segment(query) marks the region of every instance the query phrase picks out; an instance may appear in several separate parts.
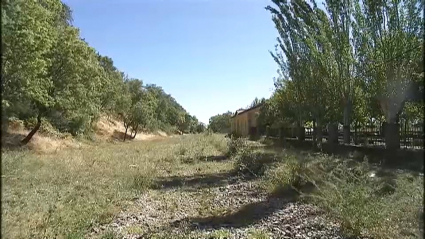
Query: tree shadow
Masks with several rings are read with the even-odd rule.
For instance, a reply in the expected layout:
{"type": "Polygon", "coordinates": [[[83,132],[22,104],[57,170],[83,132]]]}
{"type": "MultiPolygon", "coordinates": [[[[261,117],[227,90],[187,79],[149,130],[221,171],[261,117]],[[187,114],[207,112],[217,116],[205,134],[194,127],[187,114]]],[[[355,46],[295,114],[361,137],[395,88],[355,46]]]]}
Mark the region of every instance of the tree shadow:
{"type": "MultiPolygon", "coordinates": [[[[272,194],[263,200],[262,201],[250,203],[243,206],[235,212],[219,216],[199,217],[192,217],[172,222],[168,227],[180,227],[183,225],[187,226],[191,229],[204,228],[216,229],[223,228],[240,228],[247,227],[271,215],[278,210],[283,209],[290,203],[296,202],[300,199],[300,194],[292,188],[286,188],[278,192],[272,194]]],[[[304,193],[309,193],[314,189],[311,187],[306,187],[301,191],[304,193]]]]}
{"type": "Polygon", "coordinates": [[[192,164],[196,161],[213,162],[219,162],[224,161],[230,159],[226,156],[224,155],[221,155],[217,156],[205,156],[191,157],[185,158],[183,155],[183,159],[182,162],[188,164],[192,164]]]}
{"type": "Polygon", "coordinates": [[[26,145],[22,145],[21,140],[25,138],[26,135],[18,133],[2,132],[1,139],[1,146],[2,150],[7,150],[14,151],[26,149],[27,147],[26,145]]]}
{"type": "Polygon", "coordinates": [[[124,138],[124,135],[126,135],[126,140],[133,140],[133,138],[128,134],[124,134],[126,133],[116,130],[115,129],[112,135],[111,134],[111,139],[116,140],[120,140],[121,142],[124,138]]]}
{"type": "Polygon", "coordinates": [[[157,178],[154,183],[152,187],[154,189],[163,189],[167,190],[175,188],[179,188],[189,190],[196,190],[201,188],[205,188],[218,187],[226,185],[235,183],[241,180],[251,180],[255,178],[251,177],[243,176],[234,171],[229,171],[220,173],[212,174],[199,174],[191,176],[183,176],[161,177],[157,178]]]}
{"type": "Polygon", "coordinates": [[[224,161],[230,159],[226,156],[224,155],[220,155],[218,156],[213,156],[201,157],[205,160],[208,161],[212,161],[219,162],[224,161]]]}
{"type": "Polygon", "coordinates": [[[386,169],[397,170],[396,169],[422,172],[424,167],[424,150],[408,150],[406,149],[390,150],[380,147],[371,147],[348,145],[332,145],[324,142],[321,149],[313,149],[312,141],[307,141],[270,139],[271,143],[268,143],[265,148],[274,150],[291,149],[307,153],[318,152],[318,151],[329,155],[333,155],[345,158],[353,159],[357,161],[363,161],[366,157],[370,163],[374,164],[386,169]]]}

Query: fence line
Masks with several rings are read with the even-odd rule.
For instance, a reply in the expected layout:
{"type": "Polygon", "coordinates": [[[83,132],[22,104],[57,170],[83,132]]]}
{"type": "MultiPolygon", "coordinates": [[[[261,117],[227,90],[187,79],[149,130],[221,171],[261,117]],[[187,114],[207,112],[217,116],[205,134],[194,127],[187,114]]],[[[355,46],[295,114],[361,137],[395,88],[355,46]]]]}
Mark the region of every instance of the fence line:
{"type": "MultiPolygon", "coordinates": [[[[350,131],[350,143],[351,145],[379,147],[385,147],[385,135],[382,126],[370,124],[370,125],[351,127],[350,131]]],[[[424,131],[422,125],[414,125],[405,120],[402,120],[399,125],[400,148],[405,149],[424,149],[424,131]]],[[[291,127],[285,127],[281,128],[268,129],[268,136],[275,137],[281,137],[289,139],[296,139],[297,137],[296,129],[291,127]]],[[[305,140],[312,140],[314,132],[312,128],[305,128],[305,140]]],[[[322,131],[322,137],[325,142],[329,139],[329,134],[325,126],[322,131]]],[[[343,144],[343,129],[338,129],[338,140],[339,144],[343,144]]]]}

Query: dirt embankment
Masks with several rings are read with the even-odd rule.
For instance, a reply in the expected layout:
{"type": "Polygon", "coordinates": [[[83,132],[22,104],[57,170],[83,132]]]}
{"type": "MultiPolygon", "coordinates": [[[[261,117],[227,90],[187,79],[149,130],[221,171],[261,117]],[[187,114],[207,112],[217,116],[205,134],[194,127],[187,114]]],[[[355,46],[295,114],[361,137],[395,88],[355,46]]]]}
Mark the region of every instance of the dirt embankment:
{"type": "MultiPolygon", "coordinates": [[[[88,144],[74,138],[70,135],[66,135],[58,136],[45,133],[41,131],[36,133],[28,144],[23,147],[40,153],[50,153],[67,148],[79,148],[88,146],[88,144]]],[[[96,124],[95,129],[95,134],[94,134],[96,141],[103,142],[122,141],[125,133],[125,129],[122,123],[117,120],[107,116],[102,116],[96,124]]],[[[20,142],[29,132],[31,130],[26,129],[22,123],[13,121],[9,123],[8,132],[2,135],[2,144],[4,148],[8,149],[21,147],[20,142]]],[[[153,133],[138,132],[135,138],[130,137],[130,133],[128,132],[126,137],[126,141],[130,141],[151,140],[163,137],[168,137],[167,133],[160,131],[153,133]]]]}

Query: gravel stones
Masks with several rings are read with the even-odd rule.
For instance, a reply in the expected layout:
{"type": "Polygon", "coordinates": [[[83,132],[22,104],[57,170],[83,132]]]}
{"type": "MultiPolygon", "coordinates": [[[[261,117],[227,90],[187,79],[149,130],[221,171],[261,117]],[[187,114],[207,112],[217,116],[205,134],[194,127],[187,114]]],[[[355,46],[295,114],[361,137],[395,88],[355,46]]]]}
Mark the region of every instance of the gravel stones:
{"type": "Polygon", "coordinates": [[[339,232],[339,225],[322,216],[323,213],[314,206],[278,198],[269,197],[258,189],[255,181],[244,182],[239,180],[228,185],[219,187],[203,188],[193,191],[187,191],[179,189],[150,191],[145,193],[129,208],[118,215],[111,224],[95,227],[87,237],[92,238],[97,237],[107,230],[113,230],[127,239],[134,238],[150,238],[154,235],[161,237],[161,235],[170,238],[180,235],[178,238],[225,238],[249,238],[253,232],[261,232],[262,238],[290,238],[317,239],[321,238],[338,239],[343,238],[339,232]]]}

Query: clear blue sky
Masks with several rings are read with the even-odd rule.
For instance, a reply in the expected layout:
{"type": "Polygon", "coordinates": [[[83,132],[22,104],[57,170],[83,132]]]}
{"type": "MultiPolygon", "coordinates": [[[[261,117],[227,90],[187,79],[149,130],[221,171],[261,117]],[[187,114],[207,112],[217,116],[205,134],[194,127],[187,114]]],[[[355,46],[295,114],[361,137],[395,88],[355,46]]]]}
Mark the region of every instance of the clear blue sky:
{"type": "Polygon", "coordinates": [[[112,58],[116,67],[133,78],[141,79],[145,83],[152,83],[160,86],[171,95],[191,114],[206,124],[211,116],[228,111],[234,111],[251,103],[254,98],[270,97],[273,87],[273,79],[276,75],[277,66],[267,50],[274,50],[277,34],[269,13],[264,8],[272,1],[260,0],[118,0],[114,1],[96,0],[64,0],[73,10],[74,25],[80,29],[81,35],[88,43],[102,54],[112,58]]]}

